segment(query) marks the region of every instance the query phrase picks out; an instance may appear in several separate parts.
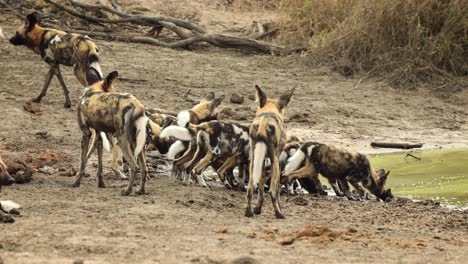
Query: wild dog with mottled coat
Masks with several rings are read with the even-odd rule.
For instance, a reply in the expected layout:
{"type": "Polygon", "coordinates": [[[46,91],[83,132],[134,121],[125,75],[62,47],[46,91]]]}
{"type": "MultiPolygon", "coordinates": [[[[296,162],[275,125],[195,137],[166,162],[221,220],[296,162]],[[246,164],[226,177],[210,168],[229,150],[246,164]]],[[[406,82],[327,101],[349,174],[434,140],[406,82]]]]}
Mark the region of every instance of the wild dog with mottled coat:
{"type": "Polygon", "coordinates": [[[74,72],[76,77],[81,84],[86,87],[100,81],[103,77],[99,63],[98,54],[98,50],[96,46],[89,37],[77,34],[67,33],[63,31],[39,26],[41,21],[41,17],[36,11],[27,16],[24,24],[17,30],[15,35],[9,41],[14,45],[24,45],[43,57],[42,58],[50,67],[46,80],[40,93],[33,101],[39,103],[46,94],[51,81],[54,75],[57,77],[63,90],[65,97],[65,101],[64,106],[67,108],[71,107],[71,102],[69,96],[69,92],[64,82],[59,66],[62,65],[74,67],[74,72]]]}
{"type": "MultiPolygon", "coordinates": [[[[8,172],[7,167],[1,158],[0,159],[0,192],[2,187],[3,186],[7,186],[12,185],[15,181],[10,175],[8,172]]],[[[2,203],[0,203],[0,222],[10,223],[14,221],[13,217],[2,209],[2,203]]]]}
{"type": "MultiPolygon", "coordinates": [[[[177,116],[177,125],[181,127],[185,127],[189,124],[198,124],[217,119],[217,108],[224,99],[224,95],[216,98],[214,93],[210,92],[196,105],[192,109],[179,112],[177,116]]],[[[184,167],[183,166],[186,162],[190,161],[196,150],[195,143],[195,138],[182,140],[180,139],[171,144],[167,153],[167,157],[174,161],[171,175],[178,177],[178,178],[183,176],[184,167]],[[193,145],[193,147],[189,146],[193,145]]],[[[161,139],[166,140],[167,136],[161,133],[161,139]]]]}
{"type": "Polygon", "coordinates": [[[287,176],[289,182],[297,178],[310,178],[317,186],[321,186],[318,176],[319,173],[326,178],[327,178],[335,192],[339,196],[345,196],[350,199],[354,200],[348,184],[349,181],[363,199],[365,196],[365,192],[360,183],[379,199],[385,201],[394,197],[390,189],[385,188],[385,184],[388,177],[389,173],[382,170],[377,171],[373,169],[367,157],[363,154],[352,151],[323,144],[309,142],[303,145],[304,146],[291,157],[285,169],[285,176],[287,176]]]}
{"type": "Polygon", "coordinates": [[[203,178],[202,173],[205,169],[216,161],[223,160],[221,167],[216,168],[221,180],[227,186],[231,186],[225,177],[226,172],[234,168],[242,162],[246,162],[248,159],[249,146],[248,127],[243,125],[219,121],[209,121],[198,125],[188,124],[187,127],[169,126],[160,134],[165,137],[175,137],[184,140],[195,139],[195,143],[190,146],[195,149],[194,154],[190,156],[190,160],[183,164],[186,175],[184,179],[184,184],[189,184],[190,181],[189,174],[196,177],[200,185],[205,187],[207,186],[203,178]]]}
{"type": "Polygon", "coordinates": [[[256,214],[261,214],[264,198],[264,184],[266,179],[265,170],[265,162],[268,157],[272,165],[269,174],[270,182],[269,191],[275,211],[276,218],[285,218],[279,206],[280,184],[280,178],[281,174],[279,158],[286,142],[286,128],[284,124],[284,108],[288,105],[294,90],[283,95],[277,100],[268,98],[258,85],[255,85],[258,103],[258,110],[249,131],[250,143],[250,173],[249,184],[247,188],[247,206],[245,212],[245,217],[252,217],[254,212],[256,214]],[[258,187],[258,198],[257,205],[253,212],[251,207],[253,192],[256,187],[258,187]]]}
{"type": "MultiPolygon", "coordinates": [[[[145,194],[145,183],[147,178],[148,170],[146,164],[144,147],[147,135],[146,130],[149,118],[146,117],[143,104],[131,94],[108,92],[114,90],[112,85],[118,76],[118,72],[112,72],[103,80],[85,89],[80,99],[77,109],[79,127],[82,131],[81,149],[82,147],[80,168],[72,187],[78,187],[84,174],[87,161],[88,146],[91,136],[91,129],[93,129],[98,133],[102,132],[113,135],[116,138],[122,152],[123,156],[130,166],[130,177],[126,190],[122,191],[122,195],[128,195],[131,193],[136,173],[139,168],[142,173],[140,187],[136,194],[145,194]]],[[[103,144],[102,137],[96,137],[96,142],[98,154],[98,170],[97,175],[98,183],[98,187],[105,187],[102,177],[102,156],[103,144]]]]}

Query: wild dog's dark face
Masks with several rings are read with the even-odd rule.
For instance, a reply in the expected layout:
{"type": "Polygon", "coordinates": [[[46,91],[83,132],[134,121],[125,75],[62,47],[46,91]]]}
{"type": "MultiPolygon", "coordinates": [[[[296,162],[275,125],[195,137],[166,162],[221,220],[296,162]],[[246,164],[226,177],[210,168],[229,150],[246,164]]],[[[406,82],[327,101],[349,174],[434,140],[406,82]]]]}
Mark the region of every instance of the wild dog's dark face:
{"type": "Polygon", "coordinates": [[[220,97],[216,98],[213,92],[209,92],[197,105],[195,105],[191,110],[195,115],[197,119],[198,123],[206,122],[217,119],[217,116],[216,109],[224,99],[225,97],[224,95],[220,97]]]}
{"type": "MultiPolygon", "coordinates": [[[[36,39],[40,39],[40,36],[37,36],[39,33],[34,30],[35,26],[41,21],[41,16],[36,12],[29,14],[26,18],[26,20],[23,25],[18,28],[15,35],[9,40],[11,44],[16,45],[14,46],[23,45],[31,45],[31,46],[35,44],[34,42],[36,39]]],[[[37,46],[39,46],[39,43],[37,43],[37,46]]]]}
{"type": "Polygon", "coordinates": [[[379,170],[374,173],[378,176],[377,184],[376,185],[376,189],[375,193],[377,193],[378,198],[379,198],[384,201],[395,198],[394,197],[390,188],[386,189],[385,190],[385,185],[389,175],[390,171],[385,172],[384,168],[379,170]]]}
{"type": "Polygon", "coordinates": [[[0,188],[1,190],[1,186],[7,186],[12,184],[15,182],[8,172],[7,167],[0,157],[0,188]]]}

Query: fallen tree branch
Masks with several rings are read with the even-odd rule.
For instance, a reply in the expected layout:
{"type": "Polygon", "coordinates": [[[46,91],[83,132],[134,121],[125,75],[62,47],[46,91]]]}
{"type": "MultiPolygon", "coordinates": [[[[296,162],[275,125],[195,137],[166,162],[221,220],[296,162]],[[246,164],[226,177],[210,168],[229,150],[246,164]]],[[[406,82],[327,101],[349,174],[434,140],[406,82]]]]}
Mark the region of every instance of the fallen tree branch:
{"type": "Polygon", "coordinates": [[[376,142],[372,142],[370,145],[374,148],[391,148],[406,149],[421,148],[423,145],[423,143],[416,144],[402,143],[394,143],[376,142]]]}
{"type": "Polygon", "coordinates": [[[422,159],[419,157],[417,157],[409,153],[407,153],[404,159],[408,158],[406,157],[411,157],[415,159],[420,161],[422,159]]]}
{"type": "MultiPolygon", "coordinates": [[[[116,19],[101,18],[90,16],[60,4],[52,0],[46,0],[44,1],[74,16],[93,23],[107,24],[122,24],[129,23],[144,26],[150,26],[152,29],[146,37],[115,35],[112,33],[105,33],[92,31],[85,33],[91,37],[130,42],[148,44],[170,48],[187,48],[187,46],[200,42],[205,42],[218,47],[225,48],[232,48],[251,52],[266,53],[278,55],[285,55],[304,51],[306,49],[288,49],[278,46],[260,42],[253,39],[229,36],[210,32],[198,25],[187,20],[161,16],[132,16],[110,7],[99,4],[95,6],[79,2],[74,0],[70,0],[72,5],[86,10],[98,12],[104,10],[120,17],[116,19]],[[161,27],[167,28],[174,33],[181,39],[173,42],[166,42],[158,40],[148,36],[154,35],[158,36],[161,27]]],[[[72,30],[71,32],[83,34],[78,30],[72,30]]]]}

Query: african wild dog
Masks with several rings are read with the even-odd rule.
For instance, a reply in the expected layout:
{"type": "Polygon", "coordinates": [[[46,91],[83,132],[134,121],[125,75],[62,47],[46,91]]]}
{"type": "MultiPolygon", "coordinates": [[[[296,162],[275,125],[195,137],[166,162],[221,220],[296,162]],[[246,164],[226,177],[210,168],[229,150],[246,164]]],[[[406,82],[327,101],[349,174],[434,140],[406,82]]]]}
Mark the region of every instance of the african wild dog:
{"type": "Polygon", "coordinates": [[[69,96],[69,92],[65,84],[58,65],[73,66],[75,75],[79,82],[85,87],[95,83],[103,78],[98,58],[98,50],[95,44],[91,41],[89,37],[77,34],[67,33],[56,29],[44,28],[39,25],[41,17],[36,11],[27,16],[24,24],[18,28],[15,35],[9,41],[14,45],[24,45],[31,49],[36,53],[41,55],[42,58],[50,67],[46,80],[40,93],[33,101],[39,103],[46,94],[51,81],[54,75],[57,77],[63,90],[65,97],[65,101],[64,106],[67,108],[71,107],[71,102],[69,96]]]}
{"type": "Polygon", "coordinates": [[[280,177],[281,175],[279,158],[286,142],[286,130],[283,119],[284,117],[284,109],[288,104],[295,89],[283,95],[277,100],[267,98],[266,94],[256,85],[256,89],[257,99],[259,104],[255,119],[250,127],[249,135],[250,139],[250,173],[249,184],[247,190],[247,206],[245,212],[245,217],[252,217],[254,212],[256,214],[261,214],[264,198],[264,184],[267,176],[265,174],[265,162],[268,157],[271,163],[271,168],[269,174],[270,182],[269,191],[275,211],[276,218],[284,218],[279,205],[280,183],[280,177]],[[253,212],[251,207],[253,192],[257,185],[259,191],[257,205],[253,212]]]}
{"type": "Polygon", "coordinates": [[[202,172],[209,166],[213,164],[221,165],[216,168],[221,180],[228,188],[232,187],[225,176],[239,164],[248,160],[249,144],[248,127],[242,125],[219,121],[209,121],[198,125],[188,124],[186,128],[177,126],[171,126],[165,129],[161,135],[168,137],[176,137],[183,140],[194,139],[194,143],[189,147],[195,151],[187,151],[187,153],[193,153],[182,166],[186,173],[184,180],[184,184],[190,184],[189,174],[196,177],[201,186],[207,187],[202,175],[202,172]]]}
{"type": "MultiPolygon", "coordinates": [[[[188,124],[198,124],[217,119],[217,108],[224,99],[224,95],[216,98],[213,92],[210,92],[196,105],[192,109],[179,112],[177,119],[177,126],[185,127],[188,124]]],[[[195,143],[195,138],[191,138],[184,140],[178,140],[171,144],[167,153],[167,158],[174,160],[173,166],[171,174],[177,178],[182,177],[184,170],[182,165],[189,161],[196,150],[195,143]],[[195,146],[190,147],[191,143],[195,146]]],[[[161,133],[161,139],[166,140],[167,136],[161,133]]]]}
{"type": "MultiPolygon", "coordinates": [[[[102,81],[98,82],[84,90],[77,108],[78,119],[78,123],[82,132],[81,149],[82,147],[80,168],[72,187],[79,187],[82,176],[85,174],[85,169],[87,161],[88,146],[91,136],[91,129],[95,129],[96,133],[104,132],[110,134],[116,138],[125,160],[129,163],[130,169],[130,177],[127,189],[122,191],[122,195],[128,195],[131,193],[136,173],[139,168],[142,173],[140,187],[136,194],[144,194],[148,170],[146,164],[144,147],[147,135],[146,130],[149,118],[145,115],[144,107],[139,100],[130,94],[126,93],[109,92],[115,89],[111,86],[118,76],[118,72],[112,72],[102,81]]],[[[97,136],[96,140],[98,155],[98,170],[97,175],[98,183],[98,187],[105,188],[102,176],[102,158],[103,142],[102,137],[97,136]]]]}
{"type": "Polygon", "coordinates": [[[389,173],[382,170],[375,171],[366,156],[360,153],[318,143],[306,143],[288,162],[285,171],[285,176],[287,176],[289,183],[292,179],[299,178],[309,178],[317,185],[321,183],[318,179],[319,172],[323,176],[328,179],[336,194],[340,197],[344,195],[350,199],[355,200],[349,188],[348,180],[363,199],[365,196],[365,191],[359,184],[361,183],[367,189],[378,198],[385,201],[394,197],[390,189],[385,189],[385,184],[388,177],[389,173]],[[338,180],[339,186],[336,183],[338,180]]]}
{"type": "MultiPolygon", "coordinates": [[[[7,167],[1,158],[0,159],[0,192],[3,185],[4,186],[12,185],[15,181],[10,175],[8,172],[7,167]]],[[[0,222],[10,223],[14,221],[13,217],[5,212],[4,211],[2,207],[2,205],[0,202],[0,222]]]]}

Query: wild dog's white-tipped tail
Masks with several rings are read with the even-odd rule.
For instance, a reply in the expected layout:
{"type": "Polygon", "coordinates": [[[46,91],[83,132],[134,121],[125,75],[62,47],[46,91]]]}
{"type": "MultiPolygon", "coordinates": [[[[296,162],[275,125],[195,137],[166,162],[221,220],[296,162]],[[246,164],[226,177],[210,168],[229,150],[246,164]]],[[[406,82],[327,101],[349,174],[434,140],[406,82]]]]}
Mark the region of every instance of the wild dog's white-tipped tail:
{"type": "Polygon", "coordinates": [[[104,78],[99,62],[95,61],[91,63],[89,67],[95,69],[99,74],[101,78],[104,78]]]}
{"type": "Polygon", "coordinates": [[[2,29],[0,26],[0,38],[5,38],[5,35],[4,37],[2,29]]]}
{"type": "Polygon", "coordinates": [[[266,158],[267,147],[265,143],[263,142],[257,142],[254,147],[254,153],[252,177],[253,181],[252,181],[254,189],[255,188],[257,187],[263,172],[264,166],[265,156],[266,158]]]}
{"type": "Polygon", "coordinates": [[[148,123],[149,119],[148,117],[144,116],[138,118],[135,122],[136,132],[136,145],[134,155],[136,158],[141,153],[144,147],[146,140],[147,135],[146,134],[146,127],[148,123]]]}
{"type": "Polygon", "coordinates": [[[170,147],[167,154],[167,158],[171,160],[174,160],[176,155],[186,149],[182,141],[179,140],[170,146],[170,147]]]}
{"type": "Polygon", "coordinates": [[[176,138],[180,140],[186,141],[190,141],[192,139],[192,135],[191,135],[189,130],[183,127],[175,126],[176,125],[172,125],[162,130],[160,137],[163,138],[171,137],[171,136],[176,138]]]}
{"type": "Polygon", "coordinates": [[[190,112],[188,111],[182,111],[178,113],[177,118],[177,125],[181,127],[185,127],[190,121],[190,112]]]}
{"type": "Polygon", "coordinates": [[[0,201],[0,208],[5,212],[9,213],[14,209],[20,209],[21,207],[20,205],[10,200],[6,200],[8,201],[0,201]]]}
{"type": "Polygon", "coordinates": [[[298,149],[294,154],[294,155],[289,158],[287,163],[285,167],[285,175],[288,175],[295,171],[295,170],[299,168],[300,164],[303,162],[306,157],[305,153],[300,149],[298,149]]]}
{"type": "Polygon", "coordinates": [[[110,152],[110,144],[109,139],[108,139],[106,134],[104,132],[100,132],[100,136],[101,136],[103,142],[103,146],[104,150],[107,150],[105,151],[110,152]]]}

